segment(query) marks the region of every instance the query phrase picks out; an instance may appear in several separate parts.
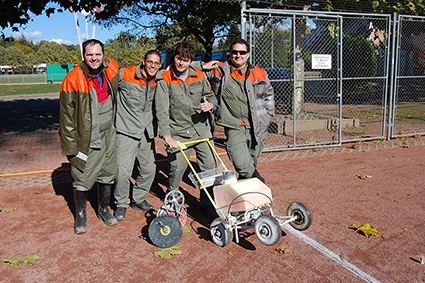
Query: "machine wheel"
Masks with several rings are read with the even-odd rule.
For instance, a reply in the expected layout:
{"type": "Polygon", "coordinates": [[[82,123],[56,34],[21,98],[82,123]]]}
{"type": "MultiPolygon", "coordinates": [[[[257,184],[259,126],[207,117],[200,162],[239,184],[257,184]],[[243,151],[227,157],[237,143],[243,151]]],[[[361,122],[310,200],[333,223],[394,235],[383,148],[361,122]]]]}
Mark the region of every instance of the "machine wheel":
{"type": "Polygon", "coordinates": [[[290,225],[294,228],[300,231],[302,231],[308,229],[311,224],[312,218],[310,211],[307,206],[297,202],[295,202],[290,205],[287,210],[287,216],[295,217],[298,218],[294,221],[290,222],[290,225]]]}
{"type": "Polygon", "coordinates": [[[166,214],[174,216],[179,215],[177,216],[183,228],[187,220],[187,211],[185,207],[182,207],[179,213],[177,213],[173,210],[168,210],[164,205],[158,210],[157,215],[157,216],[166,215],[166,214]]]}
{"type": "Polygon", "coordinates": [[[166,206],[168,210],[175,211],[177,210],[178,211],[183,207],[185,200],[184,196],[182,192],[178,190],[171,190],[171,191],[167,193],[164,199],[164,205],[166,206]]]}
{"type": "Polygon", "coordinates": [[[183,230],[181,224],[178,219],[174,216],[166,214],[167,215],[162,215],[155,218],[150,224],[148,230],[149,237],[153,244],[159,247],[163,248],[167,248],[176,245],[179,241],[181,239],[183,230]]]}
{"type": "Polygon", "coordinates": [[[210,232],[213,242],[217,245],[221,247],[225,247],[228,243],[232,241],[233,237],[233,233],[232,232],[229,228],[227,230],[225,226],[229,223],[227,221],[221,218],[217,218],[212,221],[212,222],[210,226],[210,232]]]}
{"type": "Polygon", "coordinates": [[[260,215],[262,216],[258,217],[254,224],[254,227],[257,238],[264,244],[270,246],[271,246],[277,243],[280,238],[281,234],[281,230],[279,225],[275,218],[272,217],[268,215],[260,215]]]}

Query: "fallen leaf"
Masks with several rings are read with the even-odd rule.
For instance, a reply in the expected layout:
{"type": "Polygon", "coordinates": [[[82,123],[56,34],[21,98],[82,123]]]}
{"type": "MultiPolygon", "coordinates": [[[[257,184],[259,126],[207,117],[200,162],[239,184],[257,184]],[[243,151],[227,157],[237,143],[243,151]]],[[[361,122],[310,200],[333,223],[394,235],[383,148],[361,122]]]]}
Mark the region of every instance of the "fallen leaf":
{"type": "Polygon", "coordinates": [[[12,211],[16,210],[16,208],[6,207],[8,208],[0,208],[0,211],[3,212],[14,212],[12,211]]]}
{"type": "Polygon", "coordinates": [[[177,245],[167,248],[162,248],[161,250],[154,252],[155,258],[160,257],[168,259],[170,258],[174,255],[182,254],[182,253],[181,249],[182,245],[177,245]]]}
{"type": "Polygon", "coordinates": [[[382,236],[375,233],[376,231],[377,233],[377,227],[373,227],[369,225],[371,224],[366,224],[362,226],[361,224],[354,224],[349,227],[349,228],[353,229],[357,229],[353,232],[355,233],[359,231],[360,231],[366,236],[369,238],[371,236],[382,237],[382,236]]]}
{"type": "Polygon", "coordinates": [[[36,191],[33,193],[34,195],[41,194],[43,193],[40,191],[36,191]]]}
{"type": "Polygon", "coordinates": [[[400,203],[402,202],[398,200],[394,200],[395,203],[400,203]]]}
{"type": "Polygon", "coordinates": [[[40,260],[41,259],[38,255],[34,255],[29,257],[25,257],[10,259],[4,259],[3,263],[9,263],[16,268],[17,268],[18,265],[23,262],[26,264],[30,263],[33,264],[34,264],[36,260],[40,260]]]}
{"type": "Polygon", "coordinates": [[[407,231],[410,229],[403,227],[402,228],[407,231]]]}
{"type": "Polygon", "coordinates": [[[357,174],[359,175],[355,175],[360,179],[363,179],[372,178],[372,176],[363,174],[357,174]]]}
{"type": "Polygon", "coordinates": [[[279,252],[277,253],[281,253],[285,254],[291,252],[292,252],[290,248],[285,246],[280,246],[276,248],[275,247],[275,251],[279,252]]]}
{"type": "Polygon", "coordinates": [[[182,227],[183,233],[191,233],[191,228],[187,226],[184,226],[182,227]]]}
{"type": "Polygon", "coordinates": [[[226,252],[231,256],[233,256],[233,253],[230,251],[226,252]]]}

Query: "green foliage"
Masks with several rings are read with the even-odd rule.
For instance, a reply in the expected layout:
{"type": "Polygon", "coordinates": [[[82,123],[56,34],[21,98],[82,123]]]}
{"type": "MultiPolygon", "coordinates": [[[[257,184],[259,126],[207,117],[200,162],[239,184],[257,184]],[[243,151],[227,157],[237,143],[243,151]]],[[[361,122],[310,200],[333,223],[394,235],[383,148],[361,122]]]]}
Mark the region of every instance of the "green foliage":
{"type": "Polygon", "coordinates": [[[164,258],[169,259],[174,255],[182,254],[182,253],[181,249],[182,245],[177,245],[167,248],[163,248],[158,251],[154,252],[155,258],[160,257],[164,258]]]}
{"type": "MultiPolygon", "coordinates": [[[[0,65],[9,65],[17,67],[16,72],[25,71],[30,72],[33,65],[37,65],[41,63],[54,64],[71,64],[76,65],[82,61],[80,49],[79,45],[62,45],[54,42],[42,41],[35,44],[22,39],[16,39],[12,38],[0,39],[0,65]]],[[[136,65],[140,63],[143,57],[149,50],[156,49],[156,43],[154,39],[143,36],[139,38],[122,32],[114,39],[112,39],[105,43],[105,55],[109,56],[117,60],[123,66],[136,65]]]]}
{"type": "Polygon", "coordinates": [[[265,67],[284,68],[291,68],[292,62],[290,59],[291,57],[292,32],[288,29],[283,30],[278,28],[276,21],[272,21],[266,24],[262,30],[262,32],[256,35],[256,44],[255,48],[260,51],[255,53],[256,55],[255,60],[255,64],[265,67]]]}
{"type": "Polygon", "coordinates": [[[383,237],[383,236],[377,234],[377,227],[373,227],[369,224],[362,225],[360,224],[354,224],[348,227],[351,229],[355,229],[354,233],[358,232],[363,234],[364,235],[369,238],[370,236],[383,237]]]}
{"type": "Polygon", "coordinates": [[[241,37],[241,32],[236,21],[233,21],[226,35],[219,40],[218,48],[216,49],[221,50],[223,50],[230,49],[231,45],[232,42],[236,39],[241,37]]]}
{"type": "Polygon", "coordinates": [[[378,63],[373,47],[369,41],[363,36],[359,36],[343,35],[343,77],[349,78],[354,77],[372,77],[375,75],[378,63]]]}
{"type": "Polygon", "coordinates": [[[145,54],[150,50],[155,49],[155,44],[154,40],[146,37],[138,38],[125,32],[121,32],[117,37],[117,38],[112,41],[105,43],[105,55],[115,59],[120,65],[120,67],[126,67],[132,65],[138,65],[141,61],[145,54]]]}
{"type": "Polygon", "coordinates": [[[0,48],[0,62],[5,65],[17,66],[21,65],[25,63],[25,57],[22,51],[18,48],[14,46],[10,46],[5,48],[1,47],[0,48]]]}
{"type": "Polygon", "coordinates": [[[23,263],[28,264],[28,263],[35,264],[36,259],[37,260],[41,260],[41,258],[37,255],[32,255],[34,256],[26,257],[17,258],[9,259],[4,259],[3,263],[8,263],[17,268],[18,265],[23,262],[23,263]]]}
{"type": "Polygon", "coordinates": [[[14,212],[12,211],[16,210],[16,208],[8,207],[4,208],[0,208],[0,212],[14,212]]]}
{"type": "Polygon", "coordinates": [[[69,53],[68,49],[64,46],[55,42],[46,42],[41,45],[36,54],[37,58],[40,63],[43,62],[49,64],[61,64],[70,63],[69,53]]]}
{"type": "Polygon", "coordinates": [[[184,39],[201,44],[196,47],[202,47],[206,52],[207,56],[206,60],[209,60],[212,52],[215,39],[227,33],[229,28],[234,21],[240,22],[240,6],[238,1],[220,2],[222,1],[200,1],[168,0],[147,0],[141,1],[127,9],[123,9],[119,15],[113,16],[107,21],[103,21],[104,26],[111,26],[117,24],[124,24],[131,28],[135,32],[140,31],[145,32],[147,27],[157,32],[158,50],[173,49],[176,43],[184,39]],[[147,17],[152,21],[146,22],[147,17]]]}

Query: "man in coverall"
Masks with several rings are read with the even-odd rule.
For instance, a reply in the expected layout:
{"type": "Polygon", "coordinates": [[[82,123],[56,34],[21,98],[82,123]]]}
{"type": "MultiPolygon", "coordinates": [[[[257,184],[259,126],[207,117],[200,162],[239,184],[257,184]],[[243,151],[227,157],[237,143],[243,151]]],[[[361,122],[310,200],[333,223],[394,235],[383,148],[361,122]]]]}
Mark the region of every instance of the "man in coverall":
{"type": "Polygon", "coordinates": [[[250,55],[249,43],[242,39],[238,39],[231,43],[230,55],[231,63],[227,62],[219,62],[214,70],[204,70],[218,99],[217,125],[220,125],[224,127],[227,139],[226,148],[228,155],[239,175],[239,179],[244,179],[256,177],[265,183],[265,180],[256,169],[257,165],[257,159],[261,154],[268,131],[271,120],[274,115],[274,93],[265,70],[257,66],[253,66],[247,61],[250,55]]]}
{"type": "Polygon", "coordinates": [[[157,128],[156,117],[154,117],[154,99],[156,88],[156,81],[155,76],[161,66],[161,61],[160,54],[156,51],[152,50],[147,52],[140,65],[127,67],[120,70],[119,75],[119,83],[117,101],[116,123],[117,135],[117,158],[118,172],[114,194],[115,198],[116,209],[114,215],[119,220],[124,220],[126,216],[126,212],[127,208],[130,203],[130,179],[136,158],[138,162],[138,175],[132,191],[132,208],[144,211],[154,210],[154,207],[147,202],[146,198],[155,177],[156,170],[155,157],[155,145],[154,138],[157,133],[157,128]]]}
{"type": "MultiPolygon", "coordinates": [[[[174,63],[167,71],[157,75],[158,82],[155,101],[160,135],[166,142],[169,166],[169,190],[175,190],[179,189],[180,183],[187,167],[187,163],[184,157],[178,149],[177,141],[184,142],[208,138],[212,138],[208,118],[209,112],[215,108],[216,104],[216,98],[203,72],[196,68],[190,66],[195,57],[196,51],[195,47],[192,43],[181,42],[175,50],[174,63]]],[[[216,163],[215,158],[208,144],[206,142],[189,145],[185,152],[189,157],[194,147],[196,151],[197,162],[202,172],[216,168],[216,163]]],[[[216,213],[214,208],[204,192],[201,190],[200,197],[201,206],[210,214],[216,213]]],[[[212,187],[207,189],[212,193],[212,187]]]]}
{"type": "Polygon", "coordinates": [[[83,53],[84,61],[71,70],[63,81],[60,93],[60,136],[62,152],[68,159],[71,164],[71,173],[74,179],[73,188],[75,205],[76,209],[75,213],[74,232],[80,234],[87,232],[87,221],[86,208],[88,191],[98,182],[98,218],[108,225],[114,225],[118,222],[109,210],[109,205],[112,186],[115,180],[117,171],[116,166],[116,131],[114,125],[114,102],[118,84],[118,73],[119,67],[116,61],[104,55],[104,47],[102,42],[96,39],[91,39],[83,42],[83,53]]]}

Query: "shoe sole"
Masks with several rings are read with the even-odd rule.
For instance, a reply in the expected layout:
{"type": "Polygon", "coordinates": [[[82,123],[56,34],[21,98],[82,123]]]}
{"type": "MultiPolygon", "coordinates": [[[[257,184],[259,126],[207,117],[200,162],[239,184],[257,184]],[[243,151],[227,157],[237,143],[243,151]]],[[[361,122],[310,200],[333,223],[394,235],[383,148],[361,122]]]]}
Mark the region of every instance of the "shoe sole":
{"type": "Polygon", "coordinates": [[[98,215],[98,219],[102,220],[106,225],[111,226],[116,225],[118,223],[116,218],[110,219],[110,222],[106,221],[101,215],[98,215]]]}
{"type": "Polygon", "coordinates": [[[141,210],[141,211],[148,212],[152,210],[155,211],[155,208],[153,207],[149,208],[146,210],[141,208],[137,206],[132,206],[132,209],[141,210]]]}

